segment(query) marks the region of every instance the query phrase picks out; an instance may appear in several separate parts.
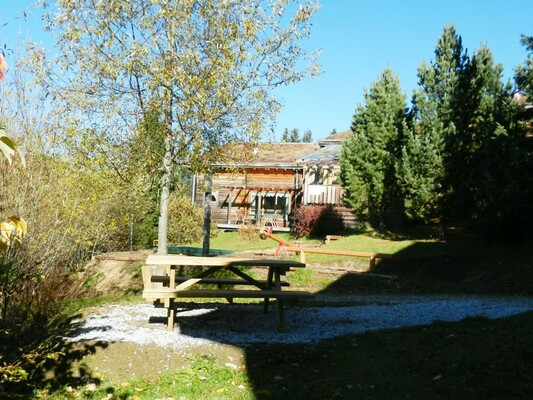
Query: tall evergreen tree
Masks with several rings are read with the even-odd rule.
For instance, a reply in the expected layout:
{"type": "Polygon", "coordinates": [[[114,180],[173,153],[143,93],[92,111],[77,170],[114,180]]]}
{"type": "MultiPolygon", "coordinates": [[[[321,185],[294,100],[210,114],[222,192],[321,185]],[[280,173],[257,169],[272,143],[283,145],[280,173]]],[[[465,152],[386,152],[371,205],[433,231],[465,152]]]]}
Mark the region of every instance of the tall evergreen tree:
{"type": "Polygon", "coordinates": [[[299,131],[299,129],[295,128],[293,128],[290,133],[289,140],[289,142],[293,143],[297,143],[301,141],[299,131]]]}
{"type": "Polygon", "coordinates": [[[391,69],[387,68],[364,96],[366,104],[357,106],[351,127],[352,133],[344,143],[340,154],[341,181],[345,189],[345,200],[347,204],[354,208],[359,216],[365,219],[375,228],[382,229],[389,227],[393,224],[394,218],[400,211],[401,200],[396,168],[401,152],[401,144],[407,128],[406,123],[406,96],[401,92],[399,79],[391,69]]]}
{"type": "Polygon", "coordinates": [[[302,137],[302,140],[300,140],[304,143],[311,143],[313,140],[313,138],[311,130],[309,130],[309,129],[305,131],[302,137]]]}
{"type": "MultiPolygon", "coordinates": [[[[485,238],[496,241],[518,241],[524,238],[526,232],[533,222],[533,174],[533,155],[528,144],[533,116],[533,107],[529,104],[533,94],[533,37],[522,36],[521,42],[529,52],[524,64],[515,68],[515,81],[521,95],[516,104],[511,101],[509,85],[503,87],[500,83],[501,68],[497,70],[498,80],[493,79],[492,86],[488,84],[480,90],[482,100],[480,106],[491,106],[492,112],[489,119],[484,113],[476,113],[475,128],[482,127],[487,134],[479,152],[481,158],[478,168],[479,183],[474,194],[476,203],[475,218],[476,226],[485,238]]],[[[480,58],[478,64],[488,65],[487,58],[480,58]]]]}
{"type": "Polygon", "coordinates": [[[444,220],[449,217],[457,217],[474,222],[485,230],[490,225],[492,230],[504,220],[515,220],[516,210],[522,209],[517,200],[524,189],[524,156],[518,145],[520,136],[513,121],[513,109],[510,95],[510,86],[502,83],[502,65],[495,64],[492,54],[484,45],[470,58],[462,48],[461,39],[452,26],[445,28],[435,50],[435,62],[428,66],[424,64],[419,68],[419,87],[413,95],[412,129],[408,134],[403,151],[399,175],[403,183],[406,211],[409,216],[427,218],[439,216],[444,220]]]}
{"type": "Polygon", "coordinates": [[[282,135],[281,142],[289,142],[290,140],[290,138],[288,128],[285,128],[282,135]]]}
{"type": "Polygon", "coordinates": [[[422,63],[418,70],[419,87],[413,94],[412,129],[406,141],[401,164],[406,210],[411,217],[429,218],[449,216],[453,208],[453,203],[457,196],[454,183],[461,173],[449,155],[454,153],[453,147],[457,137],[457,120],[455,111],[459,90],[461,73],[468,62],[468,58],[462,46],[462,40],[452,25],[444,28],[443,35],[439,38],[435,52],[435,61],[429,64],[422,63]]]}
{"type": "Polygon", "coordinates": [[[533,98],[533,36],[522,35],[521,40],[521,44],[525,46],[528,52],[526,60],[524,61],[524,65],[520,65],[516,67],[515,72],[515,80],[517,84],[519,89],[529,96],[529,102],[531,102],[533,98]]]}

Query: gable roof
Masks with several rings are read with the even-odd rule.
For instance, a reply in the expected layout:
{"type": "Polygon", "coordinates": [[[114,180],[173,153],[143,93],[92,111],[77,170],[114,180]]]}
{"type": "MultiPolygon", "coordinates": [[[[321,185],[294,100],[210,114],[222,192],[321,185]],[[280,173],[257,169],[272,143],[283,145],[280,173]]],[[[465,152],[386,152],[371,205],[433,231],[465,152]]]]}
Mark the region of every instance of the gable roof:
{"type": "Polygon", "coordinates": [[[318,149],[319,145],[311,143],[268,143],[262,145],[258,150],[256,158],[254,158],[254,164],[285,164],[290,163],[297,164],[305,155],[318,149]]]}
{"type": "Polygon", "coordinates": [[[235,159],[235,162],[226,162],[218,164],[218,166],[225,166],[255,168],[277,167],[280,168],[295,168],[299,167],[301,161],[305,155],[313,152],[319,149],[318,144],[308,143],[287,143],[262,143],[253,150],[247,144],[236,144],[226,147],[225,152],[225,158],[229,160],[235,159]],[[244,151],[250,153],[250,158],[244,162],[241,157],[244,151]]]}
{"type": "Polygon", "coordinates": [[[339,132],[328,136],[317,141],[319,148],[312,152],[304,156],[301,162],[304,165],[310,166],[315,165],[338,165],[340,153],[342,146],[342,144],[351,133],[350,129],[345,131],[339,132]]]}
{"type": "Polygon", "coordinates": [[[317,143],[321,146],[326,146],[332,144],[342,144],[351,133],[351,130],[344,130],[346,131],[339,132],[318,140],[317,143]]]}

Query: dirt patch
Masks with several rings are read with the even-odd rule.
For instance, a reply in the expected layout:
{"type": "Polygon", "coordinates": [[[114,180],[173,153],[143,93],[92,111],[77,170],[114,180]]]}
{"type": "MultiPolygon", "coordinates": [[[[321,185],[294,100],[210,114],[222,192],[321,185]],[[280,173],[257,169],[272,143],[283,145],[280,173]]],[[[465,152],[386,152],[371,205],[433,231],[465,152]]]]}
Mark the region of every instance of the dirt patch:
{"type": "Polygon", "coordinates": [[[142,278],[140,270],[150,252],[151,251],[139,251],[135,252],[119,252],[96,256],[87,264],[83,270],[78,273],[78,280],[80,289],[84,296],[95,296],[118,295],[130,293],[140,293],[142,290],[142,278]]]}
{"type": "Polygon", "coordinates": [[[135,378],[140,378],[148,380],[159,377],[162,373],[188,368],[193,361],[195,355],[206,355],[215,356],[219,362],[232,368],[242,368],[245,362],[245,354],[242,348],[223,344],[217,345],[201,346],[185,350],[173,350],[153,344],[140,345],[136,343],[126,342],[115,342],[109,344],[106,348],[98,347],[95,353],[85,357],[82,362],[74,365],[74,369],[88,368],[94,378],[104,379],[115,384],[123,383],[135,378]]]}

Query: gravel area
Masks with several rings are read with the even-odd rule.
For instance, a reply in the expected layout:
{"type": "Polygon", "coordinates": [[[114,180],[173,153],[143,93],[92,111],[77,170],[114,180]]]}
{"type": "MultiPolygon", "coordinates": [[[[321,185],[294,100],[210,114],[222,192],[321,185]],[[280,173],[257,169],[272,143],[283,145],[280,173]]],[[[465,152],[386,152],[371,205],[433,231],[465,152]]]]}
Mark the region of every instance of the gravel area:
{"type": "Polygon", "coordinates": [[[276,329],[276,312],[274,304],[266,316],[262,311],[262,306],[257,304],[191,303],[178,303],[177,323],[174,332],[166,331],[166,308],[157,308],[150,304],[111,304],[92,309],[75,335],[69,339],[73,341],[84,341],[129,342],[144,345],[154,345],[177,349],[185,349],[222,343],[243,346],[259,343],[306,343],[348,334],[390,328],[430,324],[435,321],[456,321],[470,317],[501,318],[533,310],[533,297],[429,296],[334,296],[318,295],[314,300],[285,310],[287,332],[279,333],[276,329]]]}

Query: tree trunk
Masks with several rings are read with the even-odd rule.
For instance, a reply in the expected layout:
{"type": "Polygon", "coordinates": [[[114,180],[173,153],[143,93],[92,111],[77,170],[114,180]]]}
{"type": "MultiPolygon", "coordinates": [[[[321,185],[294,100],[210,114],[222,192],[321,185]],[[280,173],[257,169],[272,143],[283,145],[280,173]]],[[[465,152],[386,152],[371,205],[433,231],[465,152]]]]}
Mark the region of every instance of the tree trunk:
{"type": "Polygon", "coordinates": [[[163,172],[161,186],[160,211],[158,229],[158,255],[166,255],[168,246],[167,240],[168,228],[168,215],[171,186],[172,166],[172,137],[169,133],[165,139],[165,152],[163,160],[163,172]]]}
{"type": "Polygon", "coordinates": [[[202,256],[209,256],[210,246],[210,241],[211,219],[211,211],[212,189],[212,178],[210,172],[206,174],[205,182],[206,188],[204,203],[204,211],[203,234],[203,241],[202,256]]]}

